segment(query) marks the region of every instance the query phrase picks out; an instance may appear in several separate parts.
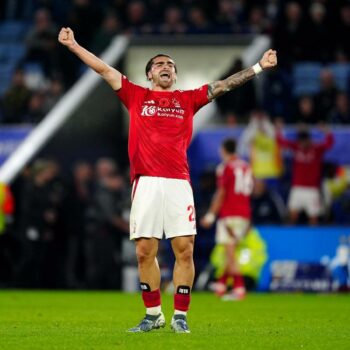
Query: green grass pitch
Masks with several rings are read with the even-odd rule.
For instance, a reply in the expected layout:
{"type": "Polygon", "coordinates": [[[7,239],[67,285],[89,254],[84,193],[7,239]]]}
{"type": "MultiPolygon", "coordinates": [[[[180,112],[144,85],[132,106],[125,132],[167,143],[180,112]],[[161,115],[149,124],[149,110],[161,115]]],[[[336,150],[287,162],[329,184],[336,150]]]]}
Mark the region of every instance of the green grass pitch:
{"type": "Polygon", "coordinates": [[[86,350],[147,349],[183,350],[192,349],[232,349],[236,350],[243,349],[274,349],[278,350],[295,349],[325,349],[350,350],[350,296],[342,295],[250,294],[243,302],[222,302],[210,293],[193,293],[191,307],[188,318],[192,334],[175,334],[171,332],[169,325],[172,312],[172,295],[162,295],[163,308],[168,324],[164,329],[142,334],[126,334],[126,329],[135,325],[143,317],[144,311],[139,294],[127,294],[112,292],[0,291],[0,350],[22,350],[31,349],[40,350],[67,349],[71,350],[80,349],[86,350]]]}

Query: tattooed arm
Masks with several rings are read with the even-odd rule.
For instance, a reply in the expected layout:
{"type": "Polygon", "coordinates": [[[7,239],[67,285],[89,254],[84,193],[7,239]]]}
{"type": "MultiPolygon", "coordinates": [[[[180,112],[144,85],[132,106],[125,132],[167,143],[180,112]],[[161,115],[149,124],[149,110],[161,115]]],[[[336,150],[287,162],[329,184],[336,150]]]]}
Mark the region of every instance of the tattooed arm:
{"type": "Polygon", "coordinates": [[[232,75],[225,79],[220,81],[216,81],[208,84],[208,99],[212,100],[242,85],[251,79],[258,74],[263,70],[275,67],[277,64],[277,58],[276,51],[270,49],[264,53],[262,58],[257,64],[252,67],[247,68],[237,73],[232,75]]]}

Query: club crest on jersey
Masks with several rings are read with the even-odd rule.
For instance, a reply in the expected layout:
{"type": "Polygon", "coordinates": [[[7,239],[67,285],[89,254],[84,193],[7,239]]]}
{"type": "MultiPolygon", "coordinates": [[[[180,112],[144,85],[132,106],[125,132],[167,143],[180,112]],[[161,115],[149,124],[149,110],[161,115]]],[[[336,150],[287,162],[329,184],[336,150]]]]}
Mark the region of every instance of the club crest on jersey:
{"type": "Polygon", "coordinates": [[[179,102],[179,101],[174,98],[172,100],[172,105],[173,103],[174,107],[179,108],[181,108],[181,106],[179,102]]]}

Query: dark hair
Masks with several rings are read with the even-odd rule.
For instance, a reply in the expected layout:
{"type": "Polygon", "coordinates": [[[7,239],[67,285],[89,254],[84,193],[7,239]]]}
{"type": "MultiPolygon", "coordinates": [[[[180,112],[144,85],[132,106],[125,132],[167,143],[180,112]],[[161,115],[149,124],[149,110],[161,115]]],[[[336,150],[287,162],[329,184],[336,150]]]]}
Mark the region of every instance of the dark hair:
{"type": "Polygon", "coordinates": [[[302,141],[309,140],[311,137],[309,131],[305,130],[302,130],[297,133],[297,140],[302,141]]]}
{"type": "Polygon", "coordinates": [[[222,143],[222,147],[226,152],[230,154],[234,154],[236,151],[236,141],[234,139],[230,138],[229,139],[225,139],[222,143]]]}
{"type": "MultiPolygon", "coordinates": [[[[151,69],[155,59],[159,57],[167,57],[171,59],[173,58],[170,55],[166,54],[162,54],[160,53],[150,59],[147,63],[145,69],[145,73],[148,80],[148,73],[151,69]]],[[[175,71],[177,74],[177,68],[175,63],[175,71]]]]}

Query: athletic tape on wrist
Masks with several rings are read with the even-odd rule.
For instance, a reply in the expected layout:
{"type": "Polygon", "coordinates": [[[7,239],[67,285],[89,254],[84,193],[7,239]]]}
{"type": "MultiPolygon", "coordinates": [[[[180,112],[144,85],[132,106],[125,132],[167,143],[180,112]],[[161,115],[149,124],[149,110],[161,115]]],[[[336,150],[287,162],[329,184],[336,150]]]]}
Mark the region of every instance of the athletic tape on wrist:
{"type": "Polygon", "coordinates": [[[255,75],[257,75],[263,71],[263,70],[260,64],[258,63],[260,62],[257,63],[252,67],[254,71],[255,75]]]}

